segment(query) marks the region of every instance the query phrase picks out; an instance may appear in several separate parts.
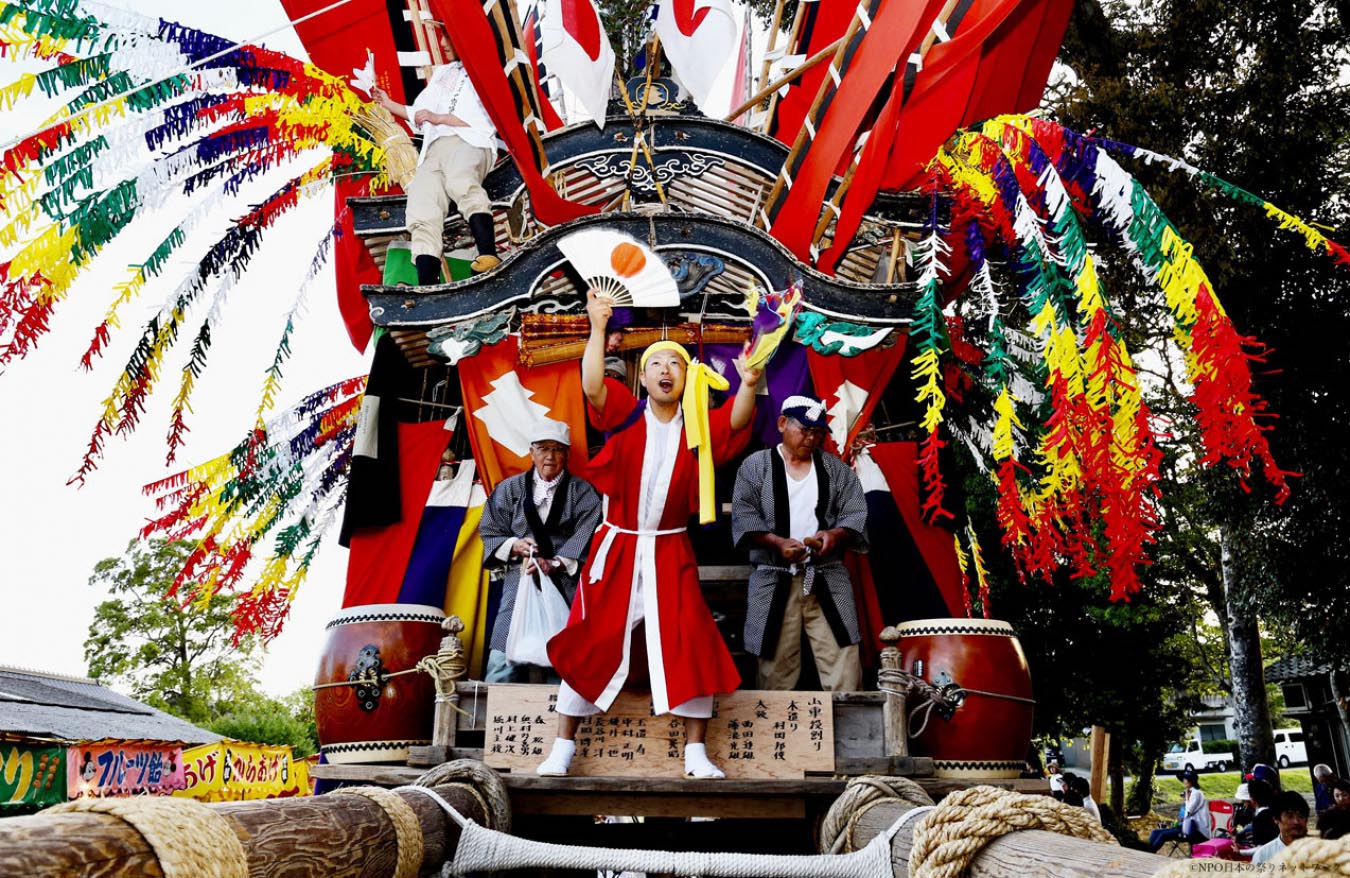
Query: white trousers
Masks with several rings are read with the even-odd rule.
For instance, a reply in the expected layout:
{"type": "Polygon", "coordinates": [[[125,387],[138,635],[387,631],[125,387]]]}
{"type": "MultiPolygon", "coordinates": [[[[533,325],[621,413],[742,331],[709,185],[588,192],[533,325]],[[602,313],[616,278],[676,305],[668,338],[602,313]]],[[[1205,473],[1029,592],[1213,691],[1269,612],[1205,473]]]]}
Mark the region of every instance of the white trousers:
{"type": "Polygon", "coordinates": [[[473,213],[490,213],[491,203],[481,183],[495,162],[495,151],[472,146],[455,135],[439,137],[431,143],[408,188],[406,206],[406,225],[411,237],[413,257],[428,255],[440,258],[443,252],[442,231],[452,200],[466,220],[473,213]]]}

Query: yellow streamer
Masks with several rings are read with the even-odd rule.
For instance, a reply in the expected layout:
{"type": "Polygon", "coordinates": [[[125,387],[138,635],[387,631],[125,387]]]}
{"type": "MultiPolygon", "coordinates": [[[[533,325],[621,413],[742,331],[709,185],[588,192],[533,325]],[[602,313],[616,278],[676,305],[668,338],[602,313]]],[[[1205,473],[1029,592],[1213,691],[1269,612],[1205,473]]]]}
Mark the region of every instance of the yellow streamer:
{"type": "Polygon", "coordinates": [[[715,476],[711,432],[709,418],[709,390],[725,390],[729,388],[729,380],[701,362],[695,361],[688,368],[682,402],[688,448],[697,450],[699,473],[699,519],[701,524],[711,523],[716,519],[715,476]]]}

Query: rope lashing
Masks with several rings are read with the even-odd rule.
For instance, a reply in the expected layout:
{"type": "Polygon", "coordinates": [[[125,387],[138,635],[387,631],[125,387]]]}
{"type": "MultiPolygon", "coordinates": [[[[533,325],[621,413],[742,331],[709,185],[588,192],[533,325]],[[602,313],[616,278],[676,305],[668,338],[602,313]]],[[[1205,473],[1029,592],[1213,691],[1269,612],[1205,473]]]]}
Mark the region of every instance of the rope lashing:
{"type": "Polygon", "coordinates": [[[366,798],[378,805],[389,819],[394,828],[397,848],[396,866],[393,878],[417,878],[422,864],[424,848],[420,821],[410,805],[392,791],[379,787],[351,787],[334,790],[332,795],[350,795],[366,798]]]}
{"type": "Polygon", "coordinates": [[[454,698],[457,694],[457,681],[464,678],[467,672],[467,665],[462,646],[456,639],[449,647],[443,645],[437,653],[422,658],[411,668],[381,674],[373,670],[369,671],[364,675],[353,679],[313,684],[311,691],[347,686],[358,686],[376,683],[381,685],[391,679],[410,674],[425,673],[431,676],[437,692],[436,703],[450,703],[454,710],[467,718],[471,715],[457,705],[454,698]]]}
{"type": "MultiPolygon", "coordinates": [[[[917,782],[902,777],[860,776],[850,780],[844,790],[831,806],[822,823],[820,848],[834,854],[851,852],[857,849],[854,836],[858,823],[871,808],[886,802],[899,801],[922,807],[932,806],[933,800],[917,782]]],[[[904,814],[903,820],[913,819],[914,810],[904,814]]]]}
{"type": "MultiPolygon", "coordinates": [[[[461,759],[447,762],[433,768],[421,775],[409,789],[416,788],[419,793],[425,788],[447,785],[464,785],[472,790],[486,814],[486,827],[506,833],[510,833],[512,822],[509,791],[499,775],[478,760],[461,759]]],[[[431,796],[462,826],[470,821],[438,796],[431,796]]]]}
{"type": "Polygon", "coordinates": [[[920,736],[926,728],[932,712],[936,709],[943,716],[950,717],[970,694],[1034,705],[1036,700],[1007,694],[963,687],[954,682],[938,687],[911,673],[900,669],[882,667],[878,672],[878,690],[912,700],[917,699],[923,702],[910,708],[908,722],[908,737],[913,738],[920,736]],[[914,720],[921,715],[922,720],[918,729],[913,729],[914,720]]]}
{"type": "Polygon", "coordinates": [[[47,809],[46,814],[91,812],[106,814],[122,820],[142,836],[150,848],[166,878],[249,878],[248,862],[242,845],[229,819],[200,802],[190,799],[161,797],[103,798],[82,798],[47,809]]]}
{"type": "Polygon", "coordinates": [[[960,878],[965,875],[973,859],[992,841],[1014,831],[1031,829],[1044,830],[1105,844],[1118,845],[1115,838],[1085,810],[1045,796],[1027,796],[1008,790],[979,785],[952,793],[918,823],[914,831],[908,867],[910,878],[960,878]]]}

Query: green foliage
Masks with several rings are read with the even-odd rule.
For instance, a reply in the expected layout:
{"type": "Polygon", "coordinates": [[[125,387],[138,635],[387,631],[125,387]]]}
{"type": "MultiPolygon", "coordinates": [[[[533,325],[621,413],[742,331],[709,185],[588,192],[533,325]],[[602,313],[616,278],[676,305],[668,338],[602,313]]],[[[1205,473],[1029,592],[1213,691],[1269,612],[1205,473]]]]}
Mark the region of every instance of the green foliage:
{"type": "Polygon", "coordinates": [[[237,647],[231,645],[232,623],[227,601],[220,599],[185,612],[166,594],[192,547],[189,543],[131,542],[124,556],[99,561],[90,580],[91,586],[108,590],[109,598],[97,606],[84,647],[90,677],[128,685],[134,697],[194,723],[204,723],[221,714],[258,700],[253,681],[257,670],[256,645],[247,641],[237,647]]]}
{"type": "MultiPolygon", "coordinates": [[[[1126,161],[1191,243],[1239,331],[1255,336],[1270,348],[1257,372],[1258,391],[1270,402],[1273,450],[1280,465],[1301,474],[1284,506],[1274,507],[1264,485],[1243,486],[1226,468],[1199,472],[1196,440],[1175,363],[1163,361],[1154,375],[1174,399],[1153,409],[1177,428],[1169,482],[1187,490],[1171,488],[1165,515],[1168,527],[1157,554],[1176,584],[1200,584],[1214,603],[1218,563],[1214,536],[1221,525],[1236,535],[1234,601],[1242,612],[1255,613],[1281,638],[1341,667],[1349,667],[1350,573],[1326,547],[1350,542],[1350,519],[1340,493],[1350,471],[1341,445],[1350,425],[1350,345],[1350,272],[1276,227],[1262,211],[1202,190],[1184,174],[1126,161]]],[[[1350,85],[1343,74],[1350,60],[1350,8],[1343,3],[1309,0],[1272,4],[1251,0],[1168,0],[1145,5],[1119,0],[1085,0],[1077,4],[1062,57],[1076,73],[1051,96],[1054,112],[1067,126],[1179,156],[1345,238],[1350,227],[1350,85]]],[[[1104,259],[1106,288],[1122,302],[1129,333],[1155,337],[1161,329],[1140,319],[1147,309],[1133,307],[1150,295],[1132,269],[1104,259]]]]}
{"type": "Polygon", "coordinates": [[[1225,754],[1223,753],[1236,754],[1238,751],[1238,741],[1231,739],[1213,739],[1215,740],[1201,741],[1201,748],[1203,753],[1210,754],[1225,754]]]}
{"type": "Polygon", "coordinates": [[[314,715],[312,691],[302,688],[281,699],[260,695],[248,702],[238,704],[227,713],[212,720],[208,725],[211,730],[227,737],[255,743],[292,746],[296,758],[302,758],[318,751],[317,729],[314,715]]]}

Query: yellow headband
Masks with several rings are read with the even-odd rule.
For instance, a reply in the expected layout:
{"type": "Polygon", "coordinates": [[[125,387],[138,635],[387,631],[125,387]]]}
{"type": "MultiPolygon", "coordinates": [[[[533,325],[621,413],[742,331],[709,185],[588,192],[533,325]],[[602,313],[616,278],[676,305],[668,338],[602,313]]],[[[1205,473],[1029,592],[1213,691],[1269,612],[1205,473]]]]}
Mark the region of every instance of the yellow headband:
{"type": "Polygon", "coordinates": [[[677,353],[687,367],[692,360],[686,349],[677,342],[666,340],[653,343],[643,353],[640,359],[639,371],[644,372],[649,358],[654,354],[661,351],[672,351],[677,353]]]}

